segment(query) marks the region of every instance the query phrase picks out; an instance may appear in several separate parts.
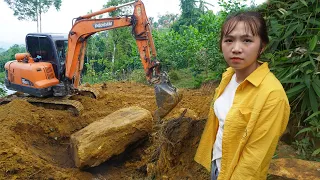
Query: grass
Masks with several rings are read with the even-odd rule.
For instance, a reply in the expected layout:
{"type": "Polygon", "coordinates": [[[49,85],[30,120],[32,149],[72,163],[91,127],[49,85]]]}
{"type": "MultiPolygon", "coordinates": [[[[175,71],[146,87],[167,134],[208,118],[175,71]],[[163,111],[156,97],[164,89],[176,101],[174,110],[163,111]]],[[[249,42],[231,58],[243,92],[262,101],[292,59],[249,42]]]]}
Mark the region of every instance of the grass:
{"type": "Polygon", "coordinates": [[[212,72],[206,75],[205,73],[196,74],[190,69],[181,69],[179,70],[170,71],[169,73],[169,76],[172,83],[172,84],[178,88],[184,88],[193,89],[200,88],[202,83],[207,82],[205,81],[216,80],[217,78],[216,73],[212,72]]]}
{"type": "MultiPolygon", "coordinates": [[[[207,74],[203,73],[205,72],[196,74],[195,72],[190,69],[181,69],[177,70],[172,70],[168,72],[169,78],[171,82],[175,87],[180,88],[193,89],[200,88],[202,83],[212,80],[217,80],[218,78],[217,73],[213,72],[207,74]]],[[[128,74],[123,74],[125,75],[117,74],[103,74],[101,73],[98,75],[93,76],[85,75],[82,78],[82,82],[86,84],[86,82],[91,84],[105,82],[109,81],[126,80],[138,82],[140,83],[147,84],[145,73],[143,69],[137,69],[128,74]]]]}

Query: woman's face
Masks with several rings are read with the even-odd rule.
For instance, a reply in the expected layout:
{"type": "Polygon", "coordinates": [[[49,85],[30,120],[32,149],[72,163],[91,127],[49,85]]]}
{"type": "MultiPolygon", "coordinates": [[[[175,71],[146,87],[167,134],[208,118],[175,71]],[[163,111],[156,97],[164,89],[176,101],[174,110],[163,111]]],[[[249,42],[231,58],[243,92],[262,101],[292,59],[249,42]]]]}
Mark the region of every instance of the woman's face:
{"type": "Polygon", "coordinates": [[[256,66],[256,64],[258,56],[261,52],[261,39],[258,35],[254,36],[253,35],[251,31],[246,30],[245,23],[240,21],[237,24],[230,34],[226,35],[223,37],[221,46],[224,57],[229,66],[235,69],[236,70],[243,70],[248,68],[252,66],[256,66]]]}

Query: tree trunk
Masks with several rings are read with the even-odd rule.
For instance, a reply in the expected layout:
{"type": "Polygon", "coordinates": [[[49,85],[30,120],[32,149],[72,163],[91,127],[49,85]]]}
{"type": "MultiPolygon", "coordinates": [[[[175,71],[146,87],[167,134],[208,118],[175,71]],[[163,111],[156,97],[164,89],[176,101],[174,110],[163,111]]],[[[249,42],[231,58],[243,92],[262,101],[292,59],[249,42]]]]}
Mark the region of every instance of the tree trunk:
{"type": "Polygon", "coordinates": [[[37,34],[39,31],[39,21],[37,16],[37,34]]]}
{"type": "Polygon", "coordinates": [[[37,21],[36,19],[37,23],[37,34],[39,31],[39,18],[38,13],[39,15],[38,10],[38,2],[37,0],[36,9],[36,13],[37,21]]]}
{"type": "Polygon", "coordinates": [[[42,31],[42,24],[41,19],[42,13],[41,9],[41,5],[39,2],[39,17],[40,23],[39,21],[40,29],[40,34],[42,31]]]}
{"type": "Polygon", "coordinates": [[[40,34],[42,32],[42,28],[41,15],[41,11],[39,16],[40,20],[40,24],[39,22],[40,26],[40,34]]]}
{"type": "Polygon", "coordinates": [[[114,66],[115,56],[116,48],[116,44],[114,40],[113,44],[114,46],[112,56],[112,63],[114,66]]]}

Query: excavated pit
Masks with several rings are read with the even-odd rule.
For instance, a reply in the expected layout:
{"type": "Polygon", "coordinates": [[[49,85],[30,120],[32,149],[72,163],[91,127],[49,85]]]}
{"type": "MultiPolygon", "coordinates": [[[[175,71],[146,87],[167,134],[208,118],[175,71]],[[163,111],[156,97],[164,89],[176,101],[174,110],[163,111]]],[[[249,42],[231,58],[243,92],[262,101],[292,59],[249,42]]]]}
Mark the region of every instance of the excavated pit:
{"type": "Polygon", "coordinates": [[[2,127],[0,133],[0,179],[107,179],[138,179],[167,178],[198,179],[198,177],[209,177],[205,170],[193,161],[193,156],[203,128],[212,96],[213,89],[216,85],[215,83],[209,84],[202,88],[196,90],[182,89],[183,99],[161,122],[155,121],[153,133],[149,137],[129,146],[125,152],[111,159],[97,167],[84,170],[77,169],[70,155],[70,135],[77,131],[119,109],[132,106],[139,106],[152,112],[156,111],[156,105],[153,87],[132,82],[115,82],[102,85],[98,84],[91,86],[102,92],[102,97],[98,99],[92,99],[87,97],[79,96],[72,98],[81,102],[85,109],[79,117],[74,116],[68,111],[47,109],[35,106],[21,100],[15,100],[7,104],[0,106],[0,123],[2,127]],[[170,135],[162,133],[168,131],[168,126],[172,131],[170,135]],[[173,161],[166,161],[166,157],[177,159],[173,161]],[[180,144],[174,148],[171,141],[180,144]],[[170,125],[172,122],[179,126],[170,125]],[[192,112],[192,118],[188,112],[192,112]]]}
{"type": "MultiPolygon", "coordinates": [[[[183,99],[167,116],[160,120],[154,120],[152,133],[146,138],[140,140],[128,146],[125,152],[113,157],[97,167],[81,170],[75,167],[70,151],[70,136],[91,123],[103,118],[113,112],[126,107],[138,106],[152,112],[156,111],[156,102],[153,87],[131,82],[114,82],[101,85],[97,84],[91,87],[102,91],[102,98],[96,99],[77,95],[73,99],[81,102],[85,108],[81,116],[73,116],[71,112],[66,110],[53,110],[35,106],[25,101],[15,100],[7,104],[0,106],[0,179],[39,179],[56,180],[65,179],[94,180],[117,179],[210,179],[209,173],[202,167],[194,162],[193,158],[205,124],[213,91],[218,83],[212,82],[204,85],[199,89],[194,90],[186,89],[180,89],[183,94],[183,99]]],[[[296,158],[294,150],[289,154],[287,145],[279,143],[278,150],[278,158],[285,157],[296,158]]],[[[284,178],[272,175],[268,179],[282,179],[284,178]]],[[[276,167],[276,164],[271,164],[271,167],[276,167]]],[[[289,163],[290,167],[295,165],[289,163]]],[[[271,169],[270,173],[275,174],[271,169]]]]}

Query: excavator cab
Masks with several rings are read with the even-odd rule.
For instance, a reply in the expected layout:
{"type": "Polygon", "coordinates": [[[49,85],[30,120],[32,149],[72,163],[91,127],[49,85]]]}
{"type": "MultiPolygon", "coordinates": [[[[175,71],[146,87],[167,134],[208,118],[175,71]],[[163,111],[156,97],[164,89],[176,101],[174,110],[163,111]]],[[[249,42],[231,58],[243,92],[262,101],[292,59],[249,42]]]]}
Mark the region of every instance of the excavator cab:
{"type": "Polygon", "coordinates": [[[33,34],[28,34],[26,37],[26,47],[31,56],[35,58],[35,62],[48,62],[52,64],[56,78],[60,80],[63,77],[64,73],[64,66],[65,62],[66,52],[68,41],[67,36],[62,34],[40,34],[37,33],[33,34]]]}

